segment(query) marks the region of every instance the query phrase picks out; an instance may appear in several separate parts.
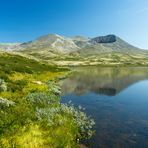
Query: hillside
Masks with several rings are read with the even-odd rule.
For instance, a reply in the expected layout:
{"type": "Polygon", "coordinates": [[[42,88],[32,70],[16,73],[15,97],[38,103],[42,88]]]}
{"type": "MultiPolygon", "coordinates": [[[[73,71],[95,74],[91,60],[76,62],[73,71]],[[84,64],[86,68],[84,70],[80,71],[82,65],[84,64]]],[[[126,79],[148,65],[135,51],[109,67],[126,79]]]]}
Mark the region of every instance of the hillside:
{"type": "Polygon", "coordinates": [[[93,38],[86,37],[80,36],[71,37],[66,37],[55,34],[47,34],[49,35],[42,36],[32,41],[23,43],[16,46],[12,47],[11,48],[13,52],[18,52],[27,56],[32,56],[39,59],[44,60],[53,64],[62,65],[116,65],[148,65],[148,52],[147,50],[143,50],[133,46],[128,43],[115,35],[100,36],[93,38]]]}
{"type": "Polygon", "coordinates": [[[10,51],[14,49],[18,49],[20,44],[21,43],[0,43],[0,50],[10,51]]]}
{"type": "Polygon", "coordinates": [[[140,53],[145,52],[145,51],[131,45],[118,37],[114,35],[101,36],[93,38],[91,38],[80,36],[71,37],[71,38],[66,37],[55,34],[49,34],[44,36],[43,36],[36,39],[32,41],[21,44],[20,45],[21,51],[27,52],[29,49],[29,52],[44,52],[42,51],[57,53],[62,53],[66,54],[73,53],[77,52],[81,54],[83,53],[78,51],[81,51],[87,49],[91,50],[88,52],[90,53],[85,52],[85,54],[93,54],[97,53],[93,51],[97,51],[98,53],[103,52],[113,52],[130,53],[134,52],[133,53],[137,52],[140,53]]]}
{"type": "Polygon", "coordinates": [[[28,50],[32,52],[34,51],[39,52],[53,52],[58,54],[59,53],[69,53],[79,49],[79,47],[74,43],[72,39],[57,35],[58,34],[50,34],[48,35],[47,35],[40,37],[33,41],[21,44],[20,46],[23,52],[24,51],[28,51],[28,50]]]}
{"type": "Polygon", "coordinates": [[[0,52],[0,147],[4,148],[17,147],[31,148],[35,146],[36,148],[43,147],[54,147],[52,148],[61,147],[78,147],[77,139],[83,140],[87,139],[92,136],[93,132],[92,129],[92,125],[94,125],[94,121],[90,118],[81,110],[71,105],[60,103],[60,89],[57,83],[60,79],[64,77],[69,72],[68,69],[51,66],[46,63],[44,63],[15,54],[0,52]]]}

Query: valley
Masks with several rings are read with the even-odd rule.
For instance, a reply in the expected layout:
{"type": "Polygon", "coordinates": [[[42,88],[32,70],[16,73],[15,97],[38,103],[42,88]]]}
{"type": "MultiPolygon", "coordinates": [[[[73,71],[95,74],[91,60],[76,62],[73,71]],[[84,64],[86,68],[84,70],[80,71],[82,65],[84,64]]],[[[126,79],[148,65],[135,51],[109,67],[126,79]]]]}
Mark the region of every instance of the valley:
{"type": "MultiPolygon", "coordinates": [[[[95,145],[105,146],[108,144],[101,143],[105,140],[99,134],[104,134],[102,130],[98,135],[98,129],[102,127],[102,125],[96,116],[102,117],[99,112],[106,116],[105,111],[101,109],[95,116],[92,112],[93,110],[87,103],[83,99],[83,95],[89,98],[89,95],[95,94],[94,99],[100,97],[108,96],[107,98],[118,96],[128,86],[143,80],[147,79],[147,69],[143,68],[148,66],[148,51],[140,49],[131,45],[114,35],[103,36],[92,38],[79,36],[71,37],[65,37],[55,34],[50,34],[38,38],[32,41],[23,43],[0,43],[0,106],[1,110],[0,115],[0,146],[5,147],[20,147],[23,145],[24,148],[33,147],[51,147],[55,148],[60,147],[80,147],[83,142],[95,136],[95,131],[97,132],[96,136],[99,136],[101,140],[98,144],[96,141],[91,144],[95,145]],[[82,98],[82,102],[74,104],[69,103],[70,100],[64,100],[65,96],[72,99],[72,103],[82,98]],[[59,83],[63,83],[62,88],[60,88],[59,83]],[[88,110],[84,111],[84,107],[88,107],[88,110]],[[97,121],[97,125],[95,127],[95,121],[97,121]],[[72,98],[76,96],[76,100],[72,98]]],[[[96,104],[96,99],[91,102],[96,104]]],[[[112,137],[112,132],[107,135],[112,137]]]]}

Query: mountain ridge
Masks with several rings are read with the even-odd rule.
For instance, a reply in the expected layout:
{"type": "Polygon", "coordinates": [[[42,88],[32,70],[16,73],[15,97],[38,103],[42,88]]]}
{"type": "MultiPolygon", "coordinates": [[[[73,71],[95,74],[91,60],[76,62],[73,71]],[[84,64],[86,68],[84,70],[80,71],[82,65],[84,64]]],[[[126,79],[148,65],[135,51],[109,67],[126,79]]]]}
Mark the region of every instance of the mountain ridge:
{"type": "MultiPolygon", "coordinates": [[[[143,50],[139,48],[129,44],[129,43],[123,40],[119,37],[113,34],[111,34],[103,36],[99,36],[92,38],[78,35],[76,36],[71,37],[67,37],[56,34],[48,34],[39,37],[34,40],[28,42],[12,44],[12,49],[10,44],[9,46],[11,50],[17,50],[17,47],[19,47],[18,50],[24,50],[30,48],[30,50],[37,49],[37,48],[44,49],[49,49],[54,50],[55,47],[58,52],[58,50],[61,52],[66,50],[66,52],[80,50],[78,49],[85,48],[89,48],[91,49],[92,47],[100,49],[104,47],[105,48],[110,48],[113,50],[117,50],[117,51],[125,49],[130,49],[143,50]],[[13,46],[16,45],[18,46],[13,46]],[[99,46],[100,45],[102,46],[99,46]]],[[[6,46],[4,49],[7,47],[7,43],[5,46],[6,46]]],[[[1,42],[0,46],[2,44],[1,42]]]]}
{"type": "Polygon", "coordinates": [[[143,50],[130,44],[119,37],[115,35],[111,34],[104,36],[100,36],[92,38],[80,36],[69,37],[61,36],[57,34],[46,34],[48,35],[41,36],[31,41],[22,43],[16,46],[13,46],[9,47],[11,53],[12,52],[24,54],[24,55],[34,57],[38,59],[42,60],[59,65],[97,65],[95,64],[102,65],[119,65],[121,64],[126,65],[130,64],[135,65],[148,65],[148,52],[147,50],[143,50]]]}

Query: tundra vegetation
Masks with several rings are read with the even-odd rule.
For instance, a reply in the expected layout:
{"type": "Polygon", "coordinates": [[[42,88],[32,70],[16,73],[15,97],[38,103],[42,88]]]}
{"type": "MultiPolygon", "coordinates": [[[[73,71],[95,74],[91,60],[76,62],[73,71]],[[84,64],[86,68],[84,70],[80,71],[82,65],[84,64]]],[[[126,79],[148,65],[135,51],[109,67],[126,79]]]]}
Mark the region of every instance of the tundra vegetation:
{"type": "Polygon", "coordinates": [[[92,128],[94,124],[94,121],[84,113],[82,107],[76,108],[70,104],[64,104],[60,103],[60,89],[57,84],[58,80],[65,76],[69,69],[55,67],[35,60],[26,58],[18,55],[5,53],[0,53],[0,147],[5,148],[19,147],[20,148],[35,148],[46,147],[55,148],[59,147],[62,148],[78,147],[78,145],[81,140],[90,138],[92,136],[93,132],[92,128]]]}

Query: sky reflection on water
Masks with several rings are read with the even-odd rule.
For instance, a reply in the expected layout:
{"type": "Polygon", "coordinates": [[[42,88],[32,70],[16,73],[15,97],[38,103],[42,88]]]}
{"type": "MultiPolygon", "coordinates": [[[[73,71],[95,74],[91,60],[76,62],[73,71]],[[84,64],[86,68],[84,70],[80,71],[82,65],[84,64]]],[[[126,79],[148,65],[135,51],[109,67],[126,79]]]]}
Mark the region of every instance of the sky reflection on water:
{"type": "Polygon", "coordinates": [[[97,148],[148,148],[148,86],[148,68],[105,68],[89,67],[87,68],[77,68],[73,74],[68,78],[61,82],[62,90],[62,102],[67,102],[71,100],[74,105],[76,106],[80,105],[85,108],[86,113],[94,118],[96,125],[95,127],[96,133],[92,139],[87,143],[90,147],[97,148]]]}

